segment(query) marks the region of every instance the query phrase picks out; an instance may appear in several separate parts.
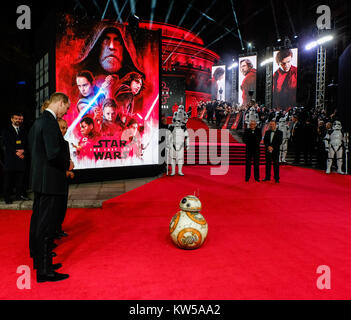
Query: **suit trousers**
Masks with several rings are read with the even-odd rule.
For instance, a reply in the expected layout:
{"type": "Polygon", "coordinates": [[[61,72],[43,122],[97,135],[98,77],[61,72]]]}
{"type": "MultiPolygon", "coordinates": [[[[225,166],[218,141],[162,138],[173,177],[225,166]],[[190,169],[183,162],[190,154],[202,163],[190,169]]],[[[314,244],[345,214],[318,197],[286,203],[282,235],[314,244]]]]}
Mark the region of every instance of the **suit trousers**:
{"type": "Polygon", "coordinates": [[[266,152],[266,174],[265,179],[270,179],[271,177],[271,169],[273,163],[274,179],[277,181],[279,181],[279,151],[277,152],[266,152]]]}
{"type": "Polygon", "coordinates": [[[50,246],[53,241],[55,233],[60,220],[60,216],[65,200],[67,206],[67,199],[65,195],[54,195],[35,192],[34,196],[33,209],[30,225],[29,242],[30,254],[38,268],[38,273],[43,274],[47,272],[52,260],[50,254],[50,246]]]}
{"type": "Polygon", "coordinates": [[[67,209],[68,193],[63,197],[65,197],[65,201],[62,201],[59,208],[60,212],[58,218],[58,222],[56,230],[59,232],[62,232],[62,225],[64,221],[66,214],[67,209]]]}
{"type": "Polygon", "coordinates": [[[4,189],[4,199],[6,200],[10,200],[11,195],[13,186],[15,186],[16,192],[16,197],[22,196],[25,195],[25,187],[24,183],[25,171],[4,170],[4,186],[3,184],[4,189]]]}
{"type": "Polygon", "coordinates": [[[260,153],[260,149],[247,149],[246,152],[246,162],[245,179],[247,180],[250,178],[251,174],[251,167],[252,161],[253,159],[254,173],[254,178],[257,180],[259,180],[259,163],[260,153]]]}

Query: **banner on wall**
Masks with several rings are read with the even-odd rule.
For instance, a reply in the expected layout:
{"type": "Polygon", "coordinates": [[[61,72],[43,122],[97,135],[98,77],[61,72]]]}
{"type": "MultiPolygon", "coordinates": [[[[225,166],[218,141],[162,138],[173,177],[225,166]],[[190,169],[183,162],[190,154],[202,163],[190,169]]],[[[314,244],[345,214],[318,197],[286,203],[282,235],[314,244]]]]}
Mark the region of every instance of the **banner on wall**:
{"type": "Polygon", "coordinates": [[[226,96],[225,93],[226,73],[226,69],[225,65],[221,65],[223,66],[212,66],[212,71],[211,75],[212,75],[211,81],[212,91],[212,98],[217,100],[224,101],[226,96]]]}
{"type": "Polygon", "coordinates": [[[273,92],[272,99],[272,104],[274,108],[279,108],[285,110],[296,106],[297,75],[298,59],[298,48],[292,49],[283,49],[279,51],[273,51],[273,83],[272,88],[273,92]]]}
{"type": "Polygon", "coordinates": [[[184,77],[163,76],[161,84],[162,96],[161,107],[161,111],[163,115],[167,117],[173,115],[173,106],[178,105],[185,105],[185,82],[184,77]]]}
{"type": "Polygon", "coordinates": [[[72,160],[75,164],[75,169],[80,169],[158,164],[159,85],[159,48],[160,42],[158,32],[140,29],[132,36],[126,26],[112,21],[103,21],[84,23],[69,15],[60,18],[56,39],[56,91],[66,93],[69,97],[71,106],[64,118],[68,124],[68,130],[64,138],[69,142],[72,160]]]}
{"type": "Polygon", "coordinates": [[[238,100],[240,105],[247,105],[252,99],[256,99],[256,84],[257,72],[256,74],[257,66],[257,55],[253,55],[249,56],[239,57],[239,70],[238,93],[238,100]]]}

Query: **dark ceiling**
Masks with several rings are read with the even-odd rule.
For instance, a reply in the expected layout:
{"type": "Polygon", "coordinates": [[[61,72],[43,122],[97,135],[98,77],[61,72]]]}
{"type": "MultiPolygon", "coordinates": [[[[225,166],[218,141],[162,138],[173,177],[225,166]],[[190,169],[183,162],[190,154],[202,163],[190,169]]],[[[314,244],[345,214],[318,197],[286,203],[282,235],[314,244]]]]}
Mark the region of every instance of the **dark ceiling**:
{"type": "Polygon", "coordinates": [[[186,28],[198,33],[208,47],[216,52],[225,60],[230,56],[242,53],[242,44],[246,49],[248,42],[252,42],[255,50],[264,50],[265,47],[278,45],[277,40],[278,32],[283,41],[286,35],[294,42],[301,41],[312,36],[315,29],[317,17],[316,9],[320,4],[330,5],[334,27],[350,34],[350,1],[333,0],[315,1],[297,0],[293,1],[279,0],[258,1],[254,0],[81,0],[27,1],[13,1],[11,12],[5,16],[6,22],[13,27],[16,16],[15,9],[16,3],[30,5],[32,12],[32,21],[33,29],[39,26],[44,16],[51,10],[69,12],[77,15],[99,19],[103,17],[123,21],[127,21],[133,12],[142,20],[148,20],[152,19],[159,22],[166,22],[186,28]],[[300,37],[294,40],[294,34],[300,37]],[[241,42],[238,29],[240,31],[242,41],[241,42]],[[235,19],[234,14],[237,18],[237,24],[235,19]]]}

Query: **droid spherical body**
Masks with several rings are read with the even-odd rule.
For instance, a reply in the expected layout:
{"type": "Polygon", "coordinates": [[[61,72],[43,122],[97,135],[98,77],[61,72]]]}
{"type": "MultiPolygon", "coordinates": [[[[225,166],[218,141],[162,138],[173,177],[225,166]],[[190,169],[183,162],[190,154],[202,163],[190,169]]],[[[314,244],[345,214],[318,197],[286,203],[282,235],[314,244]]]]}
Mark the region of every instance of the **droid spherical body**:
{"type": "Polygon", "coordinates": [[[179,248],[186,249],[195,249],[200,247],[204,242],[207,236],[208,231],[208,227],[207,223],[205,219],[200,212],[201,208],[201,202],[197,197],[193,196],[188,196],[183,198],[180,202],[180,210],[172,219],[169,226],[170,235],[172,240],[179,248]]]}

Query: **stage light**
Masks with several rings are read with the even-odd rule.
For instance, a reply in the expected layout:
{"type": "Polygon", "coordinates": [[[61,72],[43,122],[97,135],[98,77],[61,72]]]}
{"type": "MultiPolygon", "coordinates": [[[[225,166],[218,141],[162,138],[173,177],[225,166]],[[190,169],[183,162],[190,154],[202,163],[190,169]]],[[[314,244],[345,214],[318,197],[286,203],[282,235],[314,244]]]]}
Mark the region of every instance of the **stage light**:
{"type": "Polygon", "coordinates": [[[296,34],[294,37],[295,39],[299,37],[297,36],[296,34]]]}
{"type": "Polygon", "coordinates": [[[248,47],[251,48],[252,46],[252,44],[250,43],[248,43],[248,47]]]}
{"type": "Polygon", "coordinates": [[[272,57],[270,58],[269,58],[263,61],[263,63],[262,61],[260,65],[261,67],[269,63],[272,63],[273,61],[273,57],[272,57]]]}
{"type": "Polygon", "coordinates": [[[16,84],[20,85],[24,85],[27,83],[24,81],[18,81],[18,83],[16,84]]]}
{"type": "Polygon", "coordinates": [[[325,36],[309,43],[305,46],[306,51],[307,50],[310,50],[329,41],[330,41],[334,38],[333,37],[332,35],[329,35],[325,36]]]}
{"type": "Polygon", "coordinates": [[[229,65],[228,70],[230,70],[234,68],[238,67],[238,63],[236,62],[234,62],[230,67],[229,65]]]}
{"type": "Polygon", "coordinates": [[[278,37],[277,42],[281,42],[281,38],[279,38],[278,37]]]}

